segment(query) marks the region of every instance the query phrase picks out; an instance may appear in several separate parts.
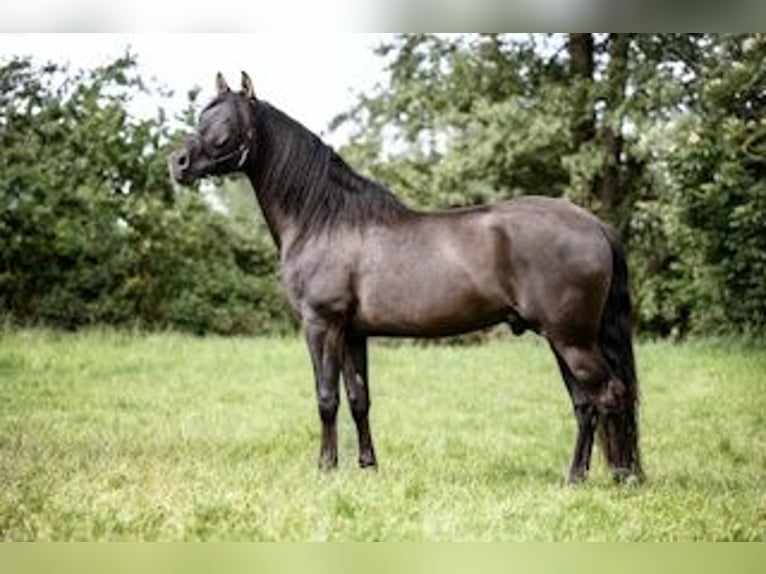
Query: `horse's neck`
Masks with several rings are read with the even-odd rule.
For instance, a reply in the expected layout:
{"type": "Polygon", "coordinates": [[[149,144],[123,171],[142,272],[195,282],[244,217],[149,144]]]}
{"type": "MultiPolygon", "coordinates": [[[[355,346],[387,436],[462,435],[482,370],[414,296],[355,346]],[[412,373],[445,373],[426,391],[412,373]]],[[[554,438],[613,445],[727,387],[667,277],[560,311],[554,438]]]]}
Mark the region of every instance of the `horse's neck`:
{"type": "Polygon", "coordinates": [[[264,124],[268,123],[269,108],[268,104],[259,104],[260,108],[254,108],[254,121],[263,125],[259,129],[254,126],[250,127],[256,135],[256,153],[251,155],[245,169],[245,173],[250,181],[262,214],[275,244],[281,251],[283,243],[283,238],[288,231],[289,222],[285,215],[280,212],[275,195],[275,174],[263,164],[264,160],[258,158],[264,153],[272,153],[265,143],[268,137],[264,137],[264,132],[271,131],[272,126],[264,124]]]}
{"type": "Polygon", "coordinates": [[[300,187],[307,182],[301,181],[306,175],[289,174],[287,170],[291,169],[291,158],[287,150],[288,146],[300,146],[304,148],[310,148],[317,145],[315,136],[300,126],[293,124],[293,120],[268,104],[264,104],[265,108],[261,110],[257,119],[259,126],[253,129],[257,135],[255,157],[251,158],[246,171],[253,187],[260,207],[275,243],[280,250],[289,247],[290,239],[296,236],[300,223],[297,218],[297,213],[285,209],[284,195],[296,186],[300,187]]]}
{"type": "Polygon", "coordinates": [[[294,244],[299,245],[328,226],[343,223],[356,226],[374,223],[388,223],[411,212],[389,192],[358,175],[316,136],[277,110],[266,108],[261,113],[257,128],[253,128],[256,134],[255,151],[246,168],[271,234],[280,251],[287,253],[294,244]]]}
{"type": "Polygon", "coordinates": [[[285,236],[289,235],[291,226],[290,221],[284,215],[280,213],[274,201],[270,201],[266,196],[269,190],[259,180],[254,174],[248,173],[248,177],[255,193],[257,201],[273,240],[278,249],[281,251],[285,236]]]}

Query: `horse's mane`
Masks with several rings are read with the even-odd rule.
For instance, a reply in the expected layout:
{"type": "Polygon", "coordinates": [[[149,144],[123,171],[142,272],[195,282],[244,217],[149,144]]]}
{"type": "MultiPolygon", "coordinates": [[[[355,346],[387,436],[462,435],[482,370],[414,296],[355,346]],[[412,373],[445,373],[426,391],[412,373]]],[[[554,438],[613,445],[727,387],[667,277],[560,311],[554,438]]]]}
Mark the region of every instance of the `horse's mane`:
{"type": "Polygon", "coordinates": [[[294,220],[300,237],[306,238],[341,225],[356,227],[380,223],[390,223],[407,215],[410,211],[388,189],[358,174],[330,147],[302,125],[266,102],[260,101],[254,105],[255,165],[257,184],[262,190],[262,202],[276,202],[281,213],[294,220]]]}

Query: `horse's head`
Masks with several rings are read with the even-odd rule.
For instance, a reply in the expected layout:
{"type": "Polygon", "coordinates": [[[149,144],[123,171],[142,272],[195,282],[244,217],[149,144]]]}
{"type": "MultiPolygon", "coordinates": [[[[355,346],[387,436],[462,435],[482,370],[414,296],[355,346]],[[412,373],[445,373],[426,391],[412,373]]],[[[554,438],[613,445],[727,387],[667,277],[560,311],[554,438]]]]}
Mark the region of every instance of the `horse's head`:
{"type": "Polygon", "coordinates": [[[183,146],[171,154],[169,161],[171,174],[175,181],[185,185],[193,183],[199,179],[211,175],[222,175],[242,169],[250,156],[253,139],[251,124],[253,105],[256,100],[251,80],[246,73],[242,71],[242,86],[240,91],[232,91],[220,73],[216,77],[217,97],[201,112],[196,132],[189,136],[183,146]]]}

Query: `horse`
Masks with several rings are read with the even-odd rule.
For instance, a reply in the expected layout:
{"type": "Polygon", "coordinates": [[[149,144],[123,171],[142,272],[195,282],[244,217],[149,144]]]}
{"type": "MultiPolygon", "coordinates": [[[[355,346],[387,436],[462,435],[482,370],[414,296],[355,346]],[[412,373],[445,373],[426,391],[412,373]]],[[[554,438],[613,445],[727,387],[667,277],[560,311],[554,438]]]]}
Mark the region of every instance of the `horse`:
{"type": "Polygon", "coordinates": [[[427,212],[408,208],[389,189],[360,175],[320,138],[274,106],[256,96],[251,79],[242,71],[241,88],[233,91],[219,71],[216,77],[216,95],[200,114],[197,129],[168,157],[171,176],[179,185],[190,185],[204,177],[241,172],[250,180],[267,227],[279,251],[281,279],[287,296],[300,321],[311,358],[321,430],[319,469],[334,469],[338,462],[336,420],[340,399],[339,382],[342,377],[358,440],[358,464],[376,469],[377,462],[369,421],[368,338],[375,337],[430,338],[457,335],[507,322],[515,335],[529,330],[547,339],[571,400],[576,424],[574,451],[566,479],[574,484],[587,478],[596,435],[614,480],[643,477],[638,442],[638,390],[631,331],[631,306],[626,259],[616,231],[591,213],[564,199],[530,195],[492,204],[427,212]]]}

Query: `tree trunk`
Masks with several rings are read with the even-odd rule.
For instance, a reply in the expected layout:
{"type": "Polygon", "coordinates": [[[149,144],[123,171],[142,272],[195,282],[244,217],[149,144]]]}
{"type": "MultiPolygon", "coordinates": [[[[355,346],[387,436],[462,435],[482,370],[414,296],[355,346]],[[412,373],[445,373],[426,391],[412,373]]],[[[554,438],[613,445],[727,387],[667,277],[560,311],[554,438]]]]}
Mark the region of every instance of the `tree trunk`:
{"type": "Polygon", "coordinates": [[[604,170],[600,178],[595,182],[594,191],[601,202],[604,212],[614,220],[618,219],[616,212],[622,200],[621,179],[623,140],[621,133],[623,112],[622,107],[624,102],[628,76],[628,63],[630,43],[630,34],[612,32],[609,36],[609,58],[607,71],[605,97],[605,111],[601,134],[604,157],[604,170]]]}
{"type": "Polygon", "coordinates": [[[572,127],[572,140],[574,149],[578,149],[582,144],[594,138],[596,133],[594,109],[590,101],[590,92],[594,79],[594,42],[593,35],[589,33],[570,33],[568,40],[568,47],[570,58],[570,73],[574,86],[574,119],[572,127]]]}

